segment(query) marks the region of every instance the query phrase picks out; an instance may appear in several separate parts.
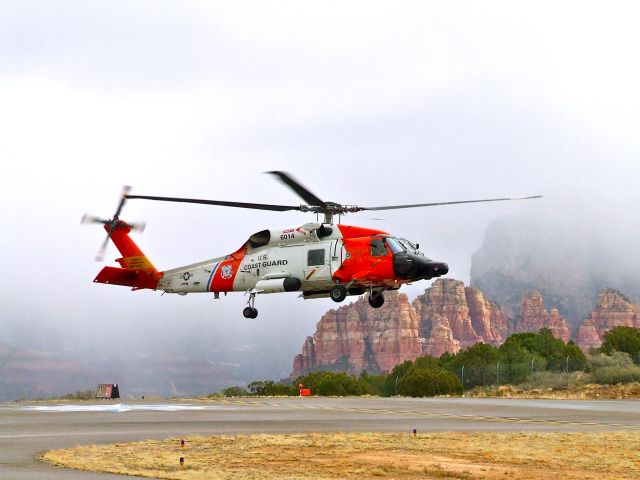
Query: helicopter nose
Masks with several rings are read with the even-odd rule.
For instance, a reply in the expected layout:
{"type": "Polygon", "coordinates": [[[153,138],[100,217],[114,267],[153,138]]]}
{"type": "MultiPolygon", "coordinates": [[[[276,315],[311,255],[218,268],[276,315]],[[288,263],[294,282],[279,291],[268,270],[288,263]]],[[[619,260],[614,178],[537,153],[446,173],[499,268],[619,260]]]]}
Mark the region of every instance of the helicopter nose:
{"type": "Polygon", "coordinates": [[[420,273],[423,278],[428,279],[436,277],[439,277],[448,273],[448,264],[440,262],[426,261],[423,265],[420,273]]]}
{"type": "Polygon", "coordinates": [[[448,265],[446,263],[434,262],[431,267],[434,274],[434,276],[440,276],[444,275],[448,273],[449,269],[448,265]]]}
{"type": "Polygon", "coordinates": [[[402,278],[419,279],[430,279],[435,277],[439,277],[448,273],[449,269],[447,263],[438,262],[434,262],[420,255],[402,253],[394,256],[394,269],[396,274],[402,278]]]}

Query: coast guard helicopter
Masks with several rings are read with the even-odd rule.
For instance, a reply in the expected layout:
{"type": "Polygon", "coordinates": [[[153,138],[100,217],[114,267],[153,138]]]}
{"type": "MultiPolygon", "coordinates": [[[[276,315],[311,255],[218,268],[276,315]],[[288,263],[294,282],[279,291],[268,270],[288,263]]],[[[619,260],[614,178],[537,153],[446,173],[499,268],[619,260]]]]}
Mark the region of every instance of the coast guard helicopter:
{"type": "Polygon", "coordinates": [[[130,187],[124,187],[118,207],[113,217],[107,220],[85,215],[82,223],[101,223],[107,234],[96,260],[102,260],[110,238],[123,256],[115,260],[120,264],[119,268],[106,266],[99,273],[93,282],[131,287],[132,290],[150,289],[183,295],[199,292],[213,293],[215,299],[222,293],[236,291],[248,293],[249,297],[242,314],[247,318],[256,318],[258,314],[255,304],[255,295],[284,292],[300,292],[304,299],[329,297],[336,302],[341,302],[349,295],[359,295],[369,292],[368,301],[371,307],[378,308],[384,304],[384,290],[397,290],[404,284],[445,275],[448,271],[448,264],[429,259],[420,252],[418,244],[380,230],[334,223],[334,216],[363,211],[375,211],[457,204],[532,199],[540,196],[501,198],[371,207],[363,207],[323,201],[285,172],[275,171],[269,173],[275,176],[303,199],[307,204],[292,206],[140,195],[130,195],[130,187]],[[202,204],[263,210],[311,212],[323,216],[323,222],[309,222],[296,227],[266,229],[255,233],[233,253],[208,260],[159,272],[129,236],[131,230],[143,230],[144,225],[124,222],[119,218],[126,201],[133,199],[202,204]]]}

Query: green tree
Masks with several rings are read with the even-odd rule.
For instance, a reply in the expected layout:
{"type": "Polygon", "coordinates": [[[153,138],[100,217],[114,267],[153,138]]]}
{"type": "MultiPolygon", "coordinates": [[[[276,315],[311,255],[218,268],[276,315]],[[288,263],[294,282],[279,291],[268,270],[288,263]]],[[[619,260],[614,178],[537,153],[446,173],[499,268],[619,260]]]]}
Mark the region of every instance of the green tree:
{"type": "Polygon", "coordinates": [[[413,366],[413,361],[407,360],[397,365],[387,374],[383,383],[383,387],[382,391],[384,396],[392,396],[398,394],[397,387],[399,381],[402,376],[410,370],[413,366]]]}
{"type": "Polygon", "coordinates": [[[507,338],[500,348],[502,351],[517,350],[514,344],[527,351],[534,360],[538,370],[544,369],[556,371],[565,371],[567,364],[567,357],[569,357],[569,370],[572,371],[585,369],[586,363],[586,358],[580,349],[571,341],[567,345],[561,340],[554,337],[550,329],[544,328],[537,333],[516,333],[507,338]]]}
{"type": "Polygon", "coordinates": [[[525,348],[516,342],[504,342],[498,349],[498,355],[500,363],[500,382],[515,384],[523,382],[531,373],[531,361],[535,361],[535,356],[525,348]]]}
{"type": "Polygon", "coordinates": [[[428,397],[443,394],[458,394],[462,393],[462,385],[455,375],[439,367],[435,368],[420,368],[413,366],[398,380],[398,394],[414,397],[428,397]]]}
{"type": "Polygon", "coordinates": [[[498,360],[498,350],[494,346],[482,343],[477,343],[457,353],[449,362],[446,368],[451,372],[459,374],[464,366],[464,371],[465,387],[484,386],[495,382],[496,378],[496,367],[498,360]]]}
{"type": "Polygon", "coordinates": [[[248,395],[248,391],[243,388],[238,386],[233,386],[235,387],[230,387],[222,390],[223,395],[227,397],[233,397],[246,396],[248,395]]]}
{"type": "Polygon", "coordinates": [[[311,389],[312,394],[323,395],[363,395],[371,393],[367,382],[344,372],[335,372],[317,371],[296,379],[295,384],[302,384],[307,388],[311,389]]]}
{"type": "Polygon", "coordinates": [[[600,349],[603,353],[610,354],[615,351],[628,353],[636,363],[640,363],[640,329],[626,326],[618,326],[611,329],[605,333],[603,343],[600,349]]]}

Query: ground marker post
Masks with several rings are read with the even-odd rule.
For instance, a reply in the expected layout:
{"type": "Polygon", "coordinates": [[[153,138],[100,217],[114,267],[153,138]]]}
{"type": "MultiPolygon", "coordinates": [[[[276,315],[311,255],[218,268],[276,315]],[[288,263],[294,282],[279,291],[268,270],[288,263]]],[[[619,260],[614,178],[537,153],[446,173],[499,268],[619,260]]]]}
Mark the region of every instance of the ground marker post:
{"type": "Polygon", "coordinates": [[[184,468],[184,457],[180,457],[179,463],[180,461],[180,467],[181,469],[184,468]]]}

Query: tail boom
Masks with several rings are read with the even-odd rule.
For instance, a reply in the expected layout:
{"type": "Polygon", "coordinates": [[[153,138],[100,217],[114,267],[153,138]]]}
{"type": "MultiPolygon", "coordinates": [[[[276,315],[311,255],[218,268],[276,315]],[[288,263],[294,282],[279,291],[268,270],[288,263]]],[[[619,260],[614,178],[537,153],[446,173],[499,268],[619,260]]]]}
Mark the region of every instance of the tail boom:
{"type": "Polygon", "coordinates": [[[157,289],[159,283],[164,273],[158,271],[146,256],[129,236],[131,228],[126,222],[119,221],[115,228],[111,229],[107,224],[105,228],[110,235],[110,237],[123,257],[116,259],[122,268],[110,267],[104,267],[98,274],[94,280],[94,283],[99,283],[126,286],[136,289],[157,289]]]}

